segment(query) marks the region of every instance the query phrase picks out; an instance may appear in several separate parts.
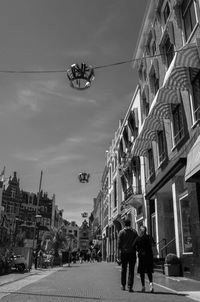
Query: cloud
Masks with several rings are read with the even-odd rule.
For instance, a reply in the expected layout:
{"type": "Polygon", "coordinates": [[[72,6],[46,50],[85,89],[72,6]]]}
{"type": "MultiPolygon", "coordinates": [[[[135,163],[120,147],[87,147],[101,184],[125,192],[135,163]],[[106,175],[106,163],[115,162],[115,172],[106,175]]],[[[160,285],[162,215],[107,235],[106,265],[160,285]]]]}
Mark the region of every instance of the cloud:
{"type": "Polygon", "coordinates": [[[42,162],[42,166],[48,168],[46,167],[51,167],[55,165],[58,166],[59,164],[63,164],[68,162],[72,162],[70,161],[75,160],[83,158],[83,156],[76,154],[69,154],[67,155],[62,155],[53,157],[47,160],[43,160],[42,162]]]}
{"type": "Polygon", "coordinates": [[[86,103],[96,105],[98,104],[98,101],[94,99],[89,98],[81,96],[73,95],[69,95],[68,98],[70,100],[74,103],[74,102],[78,104],[76,105],[80,105],[80,103],[86,103]]]}
{"type": "Polygon", "coordinates": [[[10,155],[20,160],[33,162],[37,162],[39,159],[38,157],[32,156],[25,153],[19,153],[21,152],[12,154],[10,155]]]}
{"type": "MultiPolygon", "coordinates": [[[[91,51],[87,49],[72,49],[74,50],[69,50],[65,52],[63,52],[60,54],[64,56],[71,57],[76,58],[76,57],[80,58],[81,57],[87,57],[91,56],[91,51]]],[[[76,63],[75,61],[74,63],[76,63]]]]}
{"type": "Polygon", "coordinates": [[[80,137],[71,137],[64,139],[59,145],[54,145],[41,149],[37,149],[25,151],[20,151],[12,153],[11,156],[18,159],[22,161],[27,161],[37,163],[38,165],[42,165],[44,167],[52,167],[52,166],[61,164],[69,162],[73,160],[83,159],[83,155],[80,153],[76,151],[80,150],[76,146],[85,142],[84,138],[80,137]]]}
{"type": "Polygon", "coordinates": [[[19,91],[18,92],[18,103],[16,104],[16,108],[20,110],[22,109],[34,112],[39,112],[39,108],[37,94],[32,91],[29,89],[23,89],[19,91]]]}

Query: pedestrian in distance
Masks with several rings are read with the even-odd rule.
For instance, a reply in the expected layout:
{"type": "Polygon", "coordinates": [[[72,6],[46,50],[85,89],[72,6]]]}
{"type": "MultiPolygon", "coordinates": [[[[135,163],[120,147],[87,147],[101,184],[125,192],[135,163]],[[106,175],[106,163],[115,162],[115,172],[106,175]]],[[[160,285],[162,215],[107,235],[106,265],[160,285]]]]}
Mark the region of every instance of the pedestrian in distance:
{"type": "Polygon", "coordinates": [[[145,226],[141,226],[139,231],[139,235],[135,242],[138,258],[138,272],[140,275],[141,282],[142,286],[142,292],[145,292],[145,273],[147,274],[149,281],[150,292],[152,293],[154,292],[153,283],[153,252],[152,248],[153,238],[149,235],[147,234],[147,230],[145,226]]]}
{"type": "Polygon", "coordinates": [[[128,288],[129,292],[134,292],[133,288],[134,280],[134,271],[136,260],[136,254],[135,243],[136,239],[138,236],[137,231],[131,227],[131,222],[128,218],[124,220],[125,227],[121,230],[120,231],[118,237],[118,248],[119,260],[121,264],[122,268],[121,269],[121,285],[122,290],[126,290],[127,272],[127,267],[128,269],[128,288]]]}

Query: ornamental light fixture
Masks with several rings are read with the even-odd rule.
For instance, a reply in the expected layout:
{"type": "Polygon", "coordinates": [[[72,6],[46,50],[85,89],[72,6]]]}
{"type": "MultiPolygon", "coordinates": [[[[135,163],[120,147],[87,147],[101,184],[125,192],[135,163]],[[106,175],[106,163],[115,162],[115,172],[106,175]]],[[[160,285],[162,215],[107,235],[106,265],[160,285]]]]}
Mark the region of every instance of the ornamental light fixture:
{"type": "Polygon", "coordinates": [[[90,174],[89,174],[85,172],[81,172],[78,177],[79,181],[82,183],[88,183],[89,181],[90,174]]]}
{"type": "Polygon", "coordinates": [[[91,85],[92,80],[94,80],[94,71],[93,67],[84,63],[80,63],[82,64],[72,64],[68,70],[67,71],[67,76],[70,82],[70,86],[75,89],[80,90],[84,90],[90,87],[91,85]]]}

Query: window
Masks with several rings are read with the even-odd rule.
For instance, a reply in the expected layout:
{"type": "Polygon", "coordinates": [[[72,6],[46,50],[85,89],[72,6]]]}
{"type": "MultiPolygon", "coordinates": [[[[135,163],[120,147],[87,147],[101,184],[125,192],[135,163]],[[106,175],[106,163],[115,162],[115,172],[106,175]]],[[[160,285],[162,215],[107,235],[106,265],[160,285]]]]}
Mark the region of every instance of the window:
{"type": "Polygon", "coordinates": [[[153,41],[151,47],[151,53],[153,57],[156,53],[156,43],[157,42],[153,41]]]}
{"type": "Polygon", "coordinates": [[[159,88],[159,79],[157,78],[155,73],[153,74],[154,88],[154,94],[156,94],[159,88]]]}
{"type": "Polygon", "coordinates": [[[115,179],[114,182],[114,190],[113,188],[114,192],[114,208],[118,207],[117,206],[117,183],[115,179]]]}
{"type": "Polygon", "coordinates": [[[16,196],[16,191],[13,187],[11,190],[11,198],[15,198],[16,196]]]}
{"type": "Polygon", "coordinates": [[[192,104],[193,114],[193,118],[194,122],[198,122],[196,121],[200,120],[200,74],[199,72],[192,82],[192,89],[193,95],[192,104]]]}
{"type": "Polygon", "coordinates": [[[181,104],[177,104],[179,105],[172,105],[172,113],[173,131],[174,145],[177,145],[183,137],[184,135],[184,126],[183,122],[182,109],[181,104]]]}
{"type": "Polygon", "coordinates": [[[186,253],[192,253],[193,249],[192,249],[191,224],[191,202],[188,198],[188,196],[186,196],[181,199],[180,200],[180,206],[181,222],[182,232],[182,236],[183,252],[186,253]]]}
{"type": "Polygon", "coordinates": [[[149,112],[149,104],[147,100],[145,95],[143,95],[142,98],[143,111],[142,116],[143,114],[143,121],[145,118],[145,116],[146,118],[149,112]]]}
{"type": "Polygon", "coordinates": [[[169,35],[166,40],[164,45],[163,46],[163,50],[165,55],[166,63],[167,67],[169,67],[171,63],[174,56],[174,46],[170,41],[169,35]]]}
{"type": "Polygon", "coordinates": [[[158,147],[159,159],[159,163],[162,163],[165,159],[166,157],[165,142],[164,132],[162,131],[158,131],[158,147]]]}
{"type": "Polygon", "coordinates": [[[148,151],[148,157],[149,171],[149,178],[154,175],[155,172],[154,167],[153,152],[152,148],[151,150],[150,148],[148,151]]]}
{"type": "Polygon", "coordinates": [[[168,1],[165,6],[163,11],[163,15],[164,23],[166,24],[168,18],[170,14],[170,9],[168,1]]]}
{"type": "Polygon", "coordinates": [[[137,111],[131,111],[129,116],[128,119],[128,123],[129,129],[130,129],[132,134],[134,138],[135,139],[138,135],[138,124],[137,111]]]}
{"type": "Polygon", "coordinates": [[[182,15],[184,27],[186,41],[187,41],[194,28],[197,23],[197,19],[196,17],[194,0],[183,0],[183,2],[181,8],[182,15]]]}
{"type": "Polygon", "coordinates": [[[156,95],[157,92],[159,88],[159,80],[154,69],[154,67],[152,71],[153,72],[151,72],[149,77],[151,90],[154,95],[156,95]]]}

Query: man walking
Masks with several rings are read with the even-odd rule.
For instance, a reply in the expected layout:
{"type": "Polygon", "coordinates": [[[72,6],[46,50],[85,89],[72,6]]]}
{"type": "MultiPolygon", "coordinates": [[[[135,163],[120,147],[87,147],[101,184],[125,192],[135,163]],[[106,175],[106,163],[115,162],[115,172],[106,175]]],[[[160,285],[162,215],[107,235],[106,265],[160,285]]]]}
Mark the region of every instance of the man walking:
{"type": "Polygon", "coordinates": [[[134,275],[134,271],[136,260],[136,250],[134,245],[135,241],[138,236],[137,232],[135,229],[131,228],[131,222],[128,218],[123,222],[125,223],[125,227],[119,232],[118,241],[118,249],[122,267],[121,274],[121,280],[122,290],[125,290],[126,286],[126,284],[127,267],[129,268],[128,277],[128,288],[129,292],[133,292],[134,275]]]}

